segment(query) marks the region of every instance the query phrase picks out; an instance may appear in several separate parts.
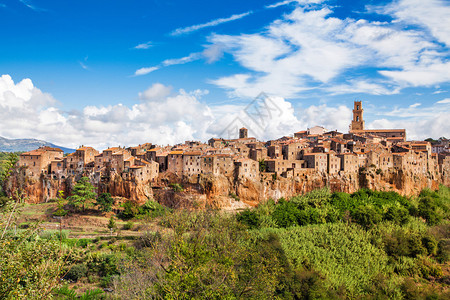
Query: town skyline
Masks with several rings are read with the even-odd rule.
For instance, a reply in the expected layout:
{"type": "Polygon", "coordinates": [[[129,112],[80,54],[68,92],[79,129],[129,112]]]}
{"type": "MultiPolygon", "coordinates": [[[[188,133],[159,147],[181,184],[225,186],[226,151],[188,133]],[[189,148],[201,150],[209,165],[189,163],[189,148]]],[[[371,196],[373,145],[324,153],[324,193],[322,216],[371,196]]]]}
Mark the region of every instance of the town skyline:
{"type": "Polygon", "coordinates": [[[268,140],[301,129],[319,125],[332,130],[346,131],[354,100],[362,100],[366,104],[366,128],[406,128],[410,138],[416,140],[447,135],[450,130],[447,116],[450,112],[450,31],[444,20],[450,19],[450,6],[443,0],[423,1],[411,0],[377,1],[298,0],[286,1],[228,1],[224,3],[212,1],[137,1],[132,4],[120,1],[80,1],[76,3],[47,1],[18,0],[10,1],[0,0],[0,25],[8,29],[3,33],[0,51],[0,136],[7,138],[34,138],[73,148],[85,143],[102,149],[119,144],[133,145],[153,140],[166,144],[174,144],[190,140],[206,140],[221,133],[236,118],[242,118],[245,107],[262,92],[271,97],[284,114],[271,120],[270,130],[262,130],[261,139],[268,140]]]}

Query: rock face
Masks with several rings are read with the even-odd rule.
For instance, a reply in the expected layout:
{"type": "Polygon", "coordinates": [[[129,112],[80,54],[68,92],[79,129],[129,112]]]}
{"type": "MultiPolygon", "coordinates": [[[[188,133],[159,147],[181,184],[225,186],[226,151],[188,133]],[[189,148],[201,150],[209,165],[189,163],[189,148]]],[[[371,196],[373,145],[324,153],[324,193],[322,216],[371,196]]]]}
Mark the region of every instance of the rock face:
{"type": "MultiPolygon", "coordinates": [[[[24,190],[26,197],[25,201],[28,203],[41,203],[57,197],[59,191],[63,191],[65,196],[70,196],[72,188],[80,178],[72,176],[62,180],[58,180],[42,177],[38,180],[35,180],[28,177],[24,177],[21,173],[16,171],[10,178],[5,187],[5,189],[9,196],[14,196],[14,191],[19,190],[24,190]]],[[[97,188],[97,193],[100,194],[104,192],[108,192],[113,196],[117,196],[126,198],[136,202],[139,204],[144,204],[148,199],[153,197],[153,192],[151,186],[148,184],[137,183],[133,181],[125,181],[119,176],[114,176],[106,182],[101,182],[91,179],[91,183],[97,188]]]]}
{"type": "MultiPolygon", "coordinates": [[[[311,171],[307,171],[296,177],[286,178],[272,178],[272,176],[261,176],[261,180],[256,181],[219,175],[203,175],[192,177],[172,178],[166,174],[160,178],[157,184],[152,187],[150,183],[146,183],[124,180],[119,176],[115,175],[107,180],[99,180],[91,179],[99,194],[107,191],[112,195],[126,198],[141,204],[152,198],[160,203],[173,208],[203,209],[207,208],[222,209],[234,209],[255,206],[260,202],[270,198],[277,200],[283,197],[287,198],[321,188],[326,187],[333,191],[352,193],[361,188],[367,188],[376,190],[395,191],[403,195],[416,195],[424,188],[438,189],[439,184],[450,185],[450,177],[447,171],[441,177],[430,174],[408,174],[401,171],[378,172],[374,169],[369,169],[359,173],[330,175],[311,171]],[[171,183],[181,184],[183,191],[176,191],[171,187],[171,183]]],[[[4,189],[11,195],[19,188],[23,189],[27,195],[26,202],[35,203],[45,202],[52,198],[56,198],[59,190],[64,191],[64,195],[68,196],[75,183],[80,178],[70,177],[64,180],[55,180],[42,177],[36,181],[24,176],[20,171],[16,171],[7,183],[4,189]]]]}

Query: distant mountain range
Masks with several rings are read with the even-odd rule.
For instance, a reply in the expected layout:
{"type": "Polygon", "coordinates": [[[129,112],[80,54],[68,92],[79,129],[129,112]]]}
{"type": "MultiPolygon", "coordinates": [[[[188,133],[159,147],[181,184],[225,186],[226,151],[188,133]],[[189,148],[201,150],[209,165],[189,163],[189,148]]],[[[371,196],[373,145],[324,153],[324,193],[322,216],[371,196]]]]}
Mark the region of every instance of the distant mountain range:
{"type": "Polygon", "coordinates": [[[75,149],[68,148],[59,146],[42,140],[32,139],[7,139],[0,136],[0,152],[24,152],[33,150],[38,148],[42,146],[46,146],[59,148],[65,152],[63,153],[70,153],[75,152],[75,149]]]}

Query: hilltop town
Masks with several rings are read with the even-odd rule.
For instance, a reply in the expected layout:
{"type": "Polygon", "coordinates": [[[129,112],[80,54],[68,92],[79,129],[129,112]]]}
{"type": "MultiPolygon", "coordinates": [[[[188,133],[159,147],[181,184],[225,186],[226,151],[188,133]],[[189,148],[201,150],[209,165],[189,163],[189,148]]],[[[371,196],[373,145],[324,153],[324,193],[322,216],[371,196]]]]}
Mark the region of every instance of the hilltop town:
{"type": "Polygon", "coordinates": [[[362,101],[355,101],[349,133],[327,130],[319,125],[278,139],[264,142],[248,136],[248,129],[241,128],[237,139],[212,138],[206,143],[191,141],[172,146],[160,146],[148,143],[132,147],[113,147],[100,152],[91,147],[82,146],[73,153],[65,156],[61,148],[43,147],[20,155],[15,183],[21,175],[29,179],[28,191],[32,202],[41,202],[53,197],[60,188],[69,192],[74,182],[83,176],[89,177],[91,181],[99,190],[111,192],[115,196],[125,197],[138,201],[144,201],[149,197],[161,196],[162,191],[169,189],[170,184],[176,183],[184,185],[190,193],[208,201],[214,198],[239,198],[252,204],[267,197],[280,198],[326,186],[333,190],[351,192],[363,187],[386,190],[394,190],[404,194],[413,194],[425,187],[435,188],[442,183],[449,186],[450,157],[449,140],[443,138],[433,144],[428,141],[407,141],[406,129],[365,129],[362,101]]]}

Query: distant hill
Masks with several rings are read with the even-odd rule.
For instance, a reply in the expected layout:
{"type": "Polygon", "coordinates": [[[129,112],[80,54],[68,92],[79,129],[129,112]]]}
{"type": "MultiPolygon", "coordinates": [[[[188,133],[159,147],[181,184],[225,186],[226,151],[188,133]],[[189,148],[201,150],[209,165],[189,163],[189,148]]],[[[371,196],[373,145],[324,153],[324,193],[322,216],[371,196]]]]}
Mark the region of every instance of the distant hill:
{"type": "Polygon", "coordinates": [[[68,148],[59,146],[42,140],[32,139],[7,139],[0,136],[0,152],[24,152],[33,150],[38,148],[42,146],[46,146],[59,148],[65,152],[63,153],[70,153],[75,152],[75,149],[68,148]]]}

